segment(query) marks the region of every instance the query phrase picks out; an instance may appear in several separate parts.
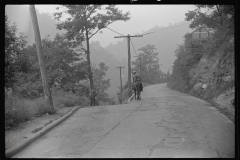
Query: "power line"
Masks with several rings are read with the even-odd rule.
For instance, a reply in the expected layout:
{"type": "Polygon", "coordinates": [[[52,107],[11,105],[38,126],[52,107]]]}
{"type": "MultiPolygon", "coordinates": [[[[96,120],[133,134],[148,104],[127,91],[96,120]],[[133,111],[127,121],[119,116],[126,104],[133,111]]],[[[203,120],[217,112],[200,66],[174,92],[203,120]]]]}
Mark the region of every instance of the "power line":
{"type": "Polygon", "coordinates": [[[98,35],[102,41],[103,41],[105,46],[106,46],[106,43],[105,42],[101,37],[99,33],[98,35]]]}
{"type": "Polygon", "coordinates": [[[117,36],[113,38],[124,38],[127,37],[128,45],[128,87],[129,93],[128,94],[130,98],[131,95],[131,90],[132,92],[131,87],[131,61],[130,46],[130,37],[144,37],[142,35],[136,36],[130,36],[129,34],[126,36],[119,36],[117,37],[117,36]]]}
{"type": "MultiPolygon", "coordinates": [[[[94,46],[93,48],[97,54],[97,56],[101,58],[106,65],[107,65],[106,62],[109,62],[107,63],[114,65],[112,66],[116,65],[111,61],[109,61],[109,60],[104,58],[101,56],[100,55],[96,48],[94,46]]],[[[116,83],[112,84],[115,85],[116,85],[116,83]]],[[[97,65],[97,64],[96,63],[96,65],[97,65]]],[[[124,67],[123,66],[123,68],[124,68],[124,67]]],[[[110,83],[111,83],[111,82],[110,81],[110,83]]]]}
{"type": "Polygon", "coordinates": [[[132,40],[131,38],[130,41],[134,50],[134,51],[137,57],[137,54],[133,45],[132,40]]]}
{"type": "Polygon", "coordinates": [[[180,24],[172,27],[168,27],[160,30],[147,33],[141,35],[153,34],[152,33],[158,32],[169,29],[177,27],[182,25],[189,24],[187,23],[182,23],[184,24],[180,24]]]}
{"type": "MultiPolygon", "coordinates": [[[[105,27],[112,31],[120,35],[124,36],[124,35],[113,30],[108,27],[105,27]]],[[[126,39],[126,38],[125,37],[125,39],[126,39]]]]}

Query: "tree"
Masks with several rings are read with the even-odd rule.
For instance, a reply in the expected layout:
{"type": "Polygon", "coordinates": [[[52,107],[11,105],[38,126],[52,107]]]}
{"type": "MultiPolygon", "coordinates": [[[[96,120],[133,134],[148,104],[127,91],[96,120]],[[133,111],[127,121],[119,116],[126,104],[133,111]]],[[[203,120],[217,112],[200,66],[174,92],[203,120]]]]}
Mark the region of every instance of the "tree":
{"type": "Polygon", "coordinates": [[[193,11],[189,11],[186,15],[186,20],[191,21],[190,28],[195,29],[199,27],[203,27],[207,29],[211,34],[210,39],[208,39],[207,43],[203,43],[196,41],[192,41],[190,33],[186,34],[184,44],[180,45],[176,51],[175,51],[177,58],[174,62],[172,77],[170,82],[173,87],[174,88],[181,91],[189,91],[194,84],[193,77],[191,77],[190,72],[194,68],[199,65],[199,62],[202,57],[214,59],[218,58],[219,62],[216,68],[217,71],[223,70],[227,71],[231,74],[231,67],[234,68],[233,66],[229,67],[229,64],[234,64],[234,43],[231,43],[231,41],[234,37],[234,19],[235,15],[234,10],[235,10],[233,5],[196,5],[197,8],[193,11]],[[207,12],[203,13],[203,9],[207,9],[207,12]],[[231,62],[224,63],[226,59],[231,62]],[[214,55],[219,54],[216,56],[214,55]]]}
{"type": "Polygon", "coordinates": [[[224,63],[225,58],[226,59],[230,59],[230,63],[234,64],[234,43],[231,43],[232,40],[234,40],[235,32],[234,33],[235,23],[235,6],[233,5],[196,5],[197,9],[193,11],[189,11],[186,15],[186,20],[188,21],[192,21],[190,25],[191,28],[204,27],[208,28],[212,32],[211,37],[212,41],[208,41],[208,43],[204,45],[203,52],[207,53],[210,56],[214,56],[216,53],[223,61],[219,64],[224,63]],[[202,9],[206,9],[204,8],[208,9],[208,12],[202,13],[202,9]],[[216,51],[220,50],[223,52],[218,52],[216,51]]]}
{"type": "Polygon", "coordinates": [[[185,20],[189,21],[193,20],[192,21],[190,25],[190,28],[205,27],[214,30],[224,25],[227,25],[232,28],[234,24],[235,10],[234,5],[196,5],[197,8],[193,11],[189,11],[189,12],[185,14],[186,16],[185,20]],[[205,9],[206,7],[208,10],[207,12],[203,13],[202,13],[201,9],[205,9]]]}
{"type": "Polygon", "coordinates": [[[26,45],[26,41],[25,39],[26,37],[22,34],[20,34],[20,37],[17,37],[17,31],[16,24],[10,25],[10,21],[9,21],[5,11],[5,85],[8,89],[8,87],[13,87],[14,82],[16,81],[15,76],[15,72],[16,74],[19,70],[18,66],[16,62],[20,53],[21,53],[23,49],[26,45]]]}
{"type": "MultiPolygon", "coordinates": [[[[67,31],[66,37],[70,40],[74,41],[76,46],[81,44],[82,41],[86,40],[87,45],[87,49],[83,49],[87,55],[88,69],[88,77],[90,81],[90,86],[92,90],[94,87],[91,68],[90,54],[89,43],[90,38],[96,34],[101,28],[97,28],[100,19],[102,27],[107,26],[112,23],[119,20],[123,20],[126,21],[130,19],[129,15],[131,14],[128,12],[124,14],[113,5],[109,5],[105,7],[106,14],[98,13],[96,12],[102,11],[103,6],[101,5],[63,5],[67,10],[63,12],[66,13],[71,16],[65,22],[58,24],[57,25],[57,29],[63,30],[62,29],[68,30],[67,31]]],[[[58,13],[54,13],[55,19],[59,20],[62,16],[63,11],[58,13]]]]}
{"type": "Polygon", "coordinates": [[[108,94],[105,93],[105,91],[109,86],[110,88],[110,79],[105,79],[106,73],[108,69],[108,66],[104,65],[106,64],[102,62],[102,63],[99,64],[99,68],[94,67],[94,66],[92,67],[93,73],[93,79],[95,83],[95,85],[98,95],[98,99],[99,101],[103,101],[104,102],[109,101],[108,94]]]}
{"type": "Polygon", "coordinates": [[[86,62],[82,56],[82,54],[77,50],[72,48],[73,44],[71,41],[67,40],[64,39],[64,34],[62,35],[57,34],[54,39],[54,41],[52,41],[47,37],[42,41],[44,49],[44,59],[46,59],[46,67],[48,71],[48,75],[50,80],[50,86],[57,84],[66,91],[74,89],[74,83],[75,84],[77,84],[81,79],[85,79],[86,77],[86,72],[84,68],[86,64],[86,62]],[[69,83],[73,85],[71,88],[69,84],[69,83]]]}
{"type": "MultiPolygon", "coordinates": [[[[141,72],[142,80],[143,82],[150,83],[155,83],[159,82],[161,72],[159,62],[158,53],[154,51],[156,50],[156,49],[154,45],[150,45],[150,44],[146,46],[139,49],[138,50],[143,52],[139,53],[139,57],[141,57],[141,68],[142,74],[141,72]]],[[[140,71],[139,60],[137,59],[132,63],[135,67],[132,69],[138,71],[140,74],[140,71]]]]}
{"type": "MultiPolygon", "coordinates": [[[[46,66],[49,83],[50,88],[56,87],[66,92],[71,91],[77,94],[80,94],[82,86],[78,84],[81,80],[86,79],[87,73],[83,66],[86,66],[86,62],[79,51],[78,53],[76,49],[71,48],[73,44],[69,41],[64,39],[64,35],[59,35],[57,34],[52,42],[49,37],[45,37],[42,41],[43,51],[43,56],[45,63],[46,61],[46,66]]],[[[19,64],[23,64],[28,61],[29,68],[26,73],[22,71],[15,75],[18,77],[17,83],[15,84],[21,94],[25,97],[33,97],[31,98],[39,97],[43,92],[41,82],[41,77],[39,68],[38,63],[36,45],[34,44],[31,46],[29,46],[23,50],[22,54],[20,54],[22,58],[19,58],[18,63],[19,64]]],[[[21,65],[20,69],[24,67],[24,65],[21,65]]]]}
{"type": "Polygon", "coordinates": [[[185,20],[190,21],[191,21],[191,23],[189,27],[194,29],[200,27],[204,27],[210,31],[211,33],[212,31],[213,42],[212,46],[214,46],[214,48],[219,48],[217,47],[222,46],[225,41],[229,41],[233,36],[234,38],[234,27],[235,9],[234,5],[196,5],[197,8],[193,11],[189,11],[189,12],[185,14],[186,16],[185,20]],[[204,13],[202,11],[203,9],[207,9],[208,11],[204,13]]]}

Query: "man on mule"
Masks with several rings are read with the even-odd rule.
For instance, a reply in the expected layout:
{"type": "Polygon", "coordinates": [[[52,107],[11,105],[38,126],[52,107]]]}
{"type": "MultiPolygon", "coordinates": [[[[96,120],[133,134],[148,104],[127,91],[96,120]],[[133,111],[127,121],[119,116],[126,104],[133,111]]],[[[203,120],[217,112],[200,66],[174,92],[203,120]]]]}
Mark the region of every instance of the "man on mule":
{"type": "Polygon", "coordinates": [[[133,87],[132,88],[136,90],[138,88],[136,88],[138,83],[140,83],[140,88],[139,92],[142,92],[143,90],[143,88],[141,80],[141,76],[140,75],[135,72],[137,71],[133,71],[133,87]]]}

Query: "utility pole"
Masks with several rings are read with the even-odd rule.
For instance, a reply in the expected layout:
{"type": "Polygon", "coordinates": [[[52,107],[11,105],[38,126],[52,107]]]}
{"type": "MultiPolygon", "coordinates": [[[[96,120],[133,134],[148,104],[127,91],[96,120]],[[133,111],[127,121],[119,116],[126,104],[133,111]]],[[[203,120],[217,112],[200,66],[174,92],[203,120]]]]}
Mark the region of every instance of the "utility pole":
{"type": "Polygon", "coordinates": [[[48,82],[46,74],[46,69],[45,64],[43,58],[43,52],[41,40],[39,28],[38,24],[37,17],[34,5],[28,5],[30,6],[30,10],[32,21],[33,27],[35,38],[36,45],[37,49],[38,58],[41,74],[43,86],[45,97],[46,102],[47,106],[53,109],[54,109],[53,104],[51,93],[48,84],[48,82]]]}
{"type": "Polygon", "coordinates": [[[125,68],[123,67],[119,66],[121,67],[115,67],[120,69],[120,78],[121,90],[121,94],[122,92],[122,83],[121,72],[121,68],[125,68]]]}
{"type": "Polygon", "coordinates": [[[129,93],[129,98],[131,95],[131,61],[130,46],[130,37],[143,37],[143,35],[131,36],[129,34],[126,36],[117,36],[113,38],[123,38],[127,37],[128,43],[128,79],[129,93]]]}
{"type": "Polygon", "coordinates": [[[121,98],[120,103],[121,105],[122,97],[122,81],[121,72],[121,68],[125,68],[123,67],[119,66],[121,67],[115,67],[120,69],[120,78],[121,90],[121,98]]]}
{"type": "Polygon", "coordinates": [[[139,63],[140,67],[140,75],[142,78],[141,65],[141,56],[139,54],[138,56],[134,56],[134,57],[138,57],[139,59],[139,61],[140,65],[139,63]]]}

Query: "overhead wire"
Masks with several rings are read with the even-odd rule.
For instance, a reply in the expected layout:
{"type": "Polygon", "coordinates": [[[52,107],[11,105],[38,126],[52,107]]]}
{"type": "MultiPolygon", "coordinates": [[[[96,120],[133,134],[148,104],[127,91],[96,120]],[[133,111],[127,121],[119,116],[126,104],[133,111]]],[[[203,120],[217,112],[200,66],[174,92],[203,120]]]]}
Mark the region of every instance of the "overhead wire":
{"type": "Polygon", "coordinates": [[[112,31],[120,35],[124,36],[124,35],[115,31],[108,27],[105,27],[112,31]]]}
{"type": "Polygon", "coordinates": [[[98,35],[100,38],[102,42],[103,40],[104,45],[107,46],[105,42],[101,37],[99,33],[98,35]]]}
{"type": "Polygon", "coordinates": [[[140,35],[143,35],[151,34],[157,32],[158,32],[169,29],[177,27],[183,25],[187,24],[189,23],[184,23],[182,24],[176,25],[172,27],[165,28],[160,30],[147,33],[143,34],[140,35]]]}
{"type": "MultiPolygon", "coordinates": [[[[175,25],[177,26],[170,27],[156,31],[151,32],[143,34],[140,35],[145,35],[154,33],[162,31],[169,29],[170,29],[183,25],[188,24],[186,23],[182,23],[184,24],[175,25]]],[[[123,38],[127,39],[123,34],[119,33],[116,31],[115,31],[112,29],[108,27],[105,27],[112,31],[122,36],[123,36],[123,38]]],[[[136,55],[137,56],[138,56],[134,47],[133,42],[132,44],[132,39],[130,39],[131,43],[132,46],[136,55]]],[[[161,67],[166,68],[166,67],[161,66],[161,67]]]]}
{"type": "Polygon", "coordinates": [[[133,45],[132,40],[131,38],[130,41],[134,50],[134,51],[136,55],[137,56],[138,56],[133,45]]]}
{"type": "MultiPolygon", "coordinates": [[[[182,24],[176,25],[172,27],[168,27],[160,30],[147,33],[143,34],[139,34],[141,35],[145,35],[154,33],[159,32],[165,30],[170,29],[183,25],[187,24],[189,23],[184,23],[182,24]]],[[[112,31],[122,36],[125,36],[123,34],[119,33],[116,31],[115,31],[112,29],[106,26],[106,28],[107,28],[112,31]]],[[[125,39],[127,38],[125,37],[124,37],[125,39]]]]}
{"type": "MultiPolygon", "coordinates": [[[[115,31],[108,27],[105,27],[112,31],[122,36],[124,36],[124,35],[115,31]]],[[[126,39],[128,38],[124,37],[122,37],[126,39]]]]}
{"type": "MultiPolygon", "coordinates": [[[[101,57],[98,51],[93,47],[93,48],[97,54],[99,58],[100,56],[101,58],[103,61],[103,62],[106,61],[109,63],[114,65],[114,64],[106,59],[103,59],[102,55],[101,57]]],[[[116,86],[116,88],[118,84],[119,86],[119,83],[115,81],[116,82],[111,83],[113,81],[110,81],[111,86],[112,85],[116,86]]]]}
{"type": "Polygon", "coordinates": [[[107,62],[110,64],[112,64],[114,66],[115,65],[112,61],[108,61],[110,60],[104,58],[101,56],[100,55],[98,51],[97,52],[96,48],[93,47],[93,48],[97,54],[99,58],[100,57],[103,61],[104,63],[107,62]]]}

